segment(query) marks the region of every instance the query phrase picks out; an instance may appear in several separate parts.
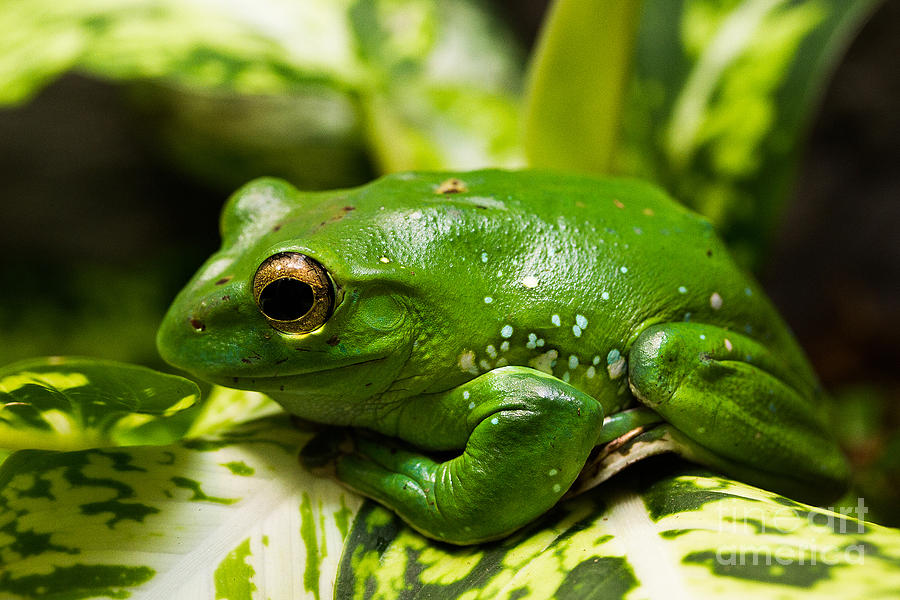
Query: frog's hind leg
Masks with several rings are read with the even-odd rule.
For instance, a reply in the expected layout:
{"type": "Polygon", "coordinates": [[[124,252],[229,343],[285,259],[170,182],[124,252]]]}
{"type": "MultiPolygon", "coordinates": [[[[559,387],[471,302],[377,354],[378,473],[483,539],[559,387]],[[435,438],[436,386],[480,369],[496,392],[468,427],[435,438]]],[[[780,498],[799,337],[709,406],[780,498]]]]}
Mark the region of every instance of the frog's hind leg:
{"type": "Polygon", "coordinates": [[[637,338],[629,354],[629,384],[635,396],[644,404],[657,412],[699,447],[693,457],[708,456],[712,467],[729,471],[726,465],[731,463],[741,467],[731,474],[759,485],[812,501],[832,501],[844,491],[848,474],[846,461],[824,426],[823,407],[818,404],[813,382],[794,372],[762,345],[749,337],[715,326],[696,323],[666,323],[650,327],[637,338]]]}

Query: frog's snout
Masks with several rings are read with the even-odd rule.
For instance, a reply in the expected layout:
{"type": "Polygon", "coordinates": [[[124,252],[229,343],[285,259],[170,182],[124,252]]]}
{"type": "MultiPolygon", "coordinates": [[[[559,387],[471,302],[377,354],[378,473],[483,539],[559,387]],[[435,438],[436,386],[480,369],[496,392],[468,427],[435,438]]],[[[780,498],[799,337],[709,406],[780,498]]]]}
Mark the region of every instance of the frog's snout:
{"type": "Polygon", "coordinates": [[[156,343],[159,354],[170,365],[192,372],[203,357],[203,347],[208,344],[212,333],[222,328],[216,315],[218,311],[206,300],[187,304],[176,300],[168,311],[157,333],[156,343]]]}

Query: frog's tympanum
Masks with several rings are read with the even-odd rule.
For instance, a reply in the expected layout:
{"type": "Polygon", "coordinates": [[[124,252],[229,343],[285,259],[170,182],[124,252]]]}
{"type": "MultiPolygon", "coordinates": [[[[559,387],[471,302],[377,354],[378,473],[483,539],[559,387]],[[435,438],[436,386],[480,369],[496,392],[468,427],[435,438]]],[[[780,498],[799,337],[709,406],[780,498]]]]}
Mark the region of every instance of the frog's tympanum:
{"type": "Polygon", "coordinates": [[[175,300],[159,332],[158,345],[165,360],[215,384],[267,393],[295,416],[334,427],[322,435],[346,437],[332,446],[330,466],[341,483],[384,504],[425,535],[460,545],[503,537],[550,509],[573,485],[592,454],[636,432],[667,428],[682,454],[731,475],[805,500],[826,501],[840,495],[848,476],[846,462],[823,425],[823,394],[800,348],[758,285],[737,267],[707,221],[674,202],[657,188],[639,181],[568,176],[539,172],[481,171],[461,174],[415,173],[391,175],[356,189],[306,194],[277,179],[257,179],[236,192],[227,203],[221,221],[222,245],[175,300]]]}

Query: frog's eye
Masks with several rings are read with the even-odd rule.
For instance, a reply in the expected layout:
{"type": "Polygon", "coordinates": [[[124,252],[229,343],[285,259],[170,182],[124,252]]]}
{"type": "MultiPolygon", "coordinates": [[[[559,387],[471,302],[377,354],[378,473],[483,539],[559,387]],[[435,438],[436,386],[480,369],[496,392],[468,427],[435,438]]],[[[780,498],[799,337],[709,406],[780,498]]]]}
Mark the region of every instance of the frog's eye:
{"type": "Polygon", "coordinates": [[[325,269],[314,259],[300,253],[286,252],[273,255],[264,261],[256,271],[253,281],[253,290],[254,298],[260,311],[274,328],[285,333],[307,333],[323,325],[330,316],[334,307],[334,291],[332,283],[325,269]]]}

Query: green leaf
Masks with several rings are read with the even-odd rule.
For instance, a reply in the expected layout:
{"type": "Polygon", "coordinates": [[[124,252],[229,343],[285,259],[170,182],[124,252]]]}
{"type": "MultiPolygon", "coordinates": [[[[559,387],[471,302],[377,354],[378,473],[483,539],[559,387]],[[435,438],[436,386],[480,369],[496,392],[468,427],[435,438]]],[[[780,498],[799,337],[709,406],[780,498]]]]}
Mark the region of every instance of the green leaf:
{"type": "Polygon", "coordinates": [[[599,173],[609,172],[616,150],[621,117],[632,59],[632,50],[640,16],[641,0],[556,0],[545,23],[539,43],[532,60],[525,118],[525,148],[530,166],[599,173]]]}
{"type": "Polygon", "coordinates": [[[137,0],[125,3],[111,3],[101,0],[82,0],[60,3],[49,0],[7,0],[0,14],[0,103],[20,103],[35,93],[41,85],[73,66],[91,74],[114,79],[164,78],[182,85],[227,90],[245,94],[278,94],[300,89],[312,81],[358,82],[364,72],[347,39],[346,13],[348,2],[313,0],[301,3],[284,0],[266,0],[244,7],[238,3],[212,6],[196,0],[137,0]]]}
{"type": "Polygon", "coordinates": [[[533,525],[505,540],[480,546],[454,547],[427,540],[405,526],[390,512],[300,468],[295,458],[311,434],[297,429],[285,415],[249,422],[213,437],[185,440],[171,445],[97,449],[72,452],[18,451],[0,469],[0,597],[16,600],[27,598],[162,597],[177,599],[330,597],[345,598],[574,598],[638,596],[667,597],[854,597],[889,597],[900,583],[900,532],[798,503],[756,488],[684,467],[684,462],[642,464],[589,493],[564,502],[533,525]]]}
{"type": "MultiPolygon", "coordinates": [[[[565,599],[639,597],[666,598],[724,597],[801,598],[893,597],[900,583],[900,532],[826,510],[807,506],[753,487],[687,468],[678,462],[670,472],[660,461],[641,465],[589,493],[562,503],[531,526],[507,539],[479,546],[455,547],[425,539],[380,506],[368,501],[360,511],[347,542],[338,575],[335,598],[396,599],[402,589],[404,598],[565,599]]],[[[864,509],[853,514],[865,518],[864,509]]]]}
{"type": "Polygon", "coordinates": [[[295,429],[285,416],[251,422],[214,438],[186,440],[172,445],[84,450],[76,452],[19,451],[0,468],[0,595],[3,599],[125,597],[195,600],[199,598],[330,598],[341,546],[361,500],[330,481],[312,476],[299,467],[296,454],[311,435],[295,429]]]}
{"type": "Polygon", "coordinates": [[[711,219],[745,265],[757,263],[779,217],[794,175],[805,135],[829,74],[847,44],[879,0],[672,0],[646,3],[641,20],[622,126],[621,143],[616,153],[615,171],[657,181],[683,202],[711,219]]]}
{"type": "Polygon", "coordinates": [[[183,378],[162,373],[143,367],[99,359],[60,357],[52,357],[18,362],[0,369],[0,449],[26,449],[69,450],[107,446],[167,443],[179,438],[187,431],[189,421],[172,417],[196,403],[201,393],[195,383],[183,378]]]}
{"type": "Polygon", "coordinates": [[[464,170],[485,167],[517,167],[523,164],[520,135],[520,94],[522,67],[517,46],[502,22],[491,17],[480,2],[468,0],[394,2],[387,0],[359,0],[350,13],[359,47],[372,69],[373,79],[362,92],[367,136],[377,168],[382,172],[446,169],[464,170]]]}
{"type": "Polygon", "coordinates": [[[196,437],[214,434],[246,422],[282,413],[283,409],[271,399],[261,393],[213,386],[211,391],[203,403],[199,411],[192,419],[190,428],[184,437],[196,437]]]}
{"type": "Polygon", "coordinates": [[[522,165],[518,131],[518,102],[510,95],[457,87],[438,87],[430,88],[419,85],[410,85],[405,88],[397,87],[382,95],[372,95],[367,104],[367,121],[369,128],[369,140],[380,171],[395,172],[409,170],[469,170],[487,166],[513,168],[522,165]]]}
{"type": "Polygon", "coordinates": [[[281,176],[306,189],[333,188],[362,183],[371,176],[373,163],[383,170],[520,166],[518,99],[522,67],[519,51],[504,23],[492,17],[480,0],[304,0],[261,0],[250,5],[228,3],[214,8],[204,0],[132,0],[124,4],[98,0],[9,0],[0,4],[0,106],[24,102],[67,69],[131,85],[128,96],[166,155],[183,168],[217,187],[230,189],[255,176],[281,176]]]}

